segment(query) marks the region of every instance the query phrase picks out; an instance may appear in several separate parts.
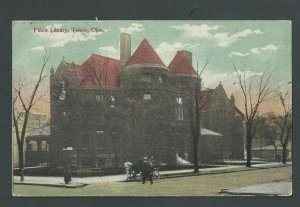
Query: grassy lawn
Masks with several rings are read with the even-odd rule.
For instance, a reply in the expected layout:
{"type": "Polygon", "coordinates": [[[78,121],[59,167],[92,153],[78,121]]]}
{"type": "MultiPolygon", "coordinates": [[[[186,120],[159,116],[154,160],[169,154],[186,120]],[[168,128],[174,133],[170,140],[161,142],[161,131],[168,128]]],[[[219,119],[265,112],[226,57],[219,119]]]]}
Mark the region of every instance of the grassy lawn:
{"type": "Polygon", "coordinates": [[[280,168],[262,169],[258,170],[230,173],[210,175],[205,175],[167,179],[162,179],[152,185],[150,185],[149,181],[144,184],[137,182],[124,182],[102,183],[94,184],[81,188],[77,188],[73,189],[69,188],[47,187],[42,186],[14,185],[14,193],[18,196],[213,196],[218,195],[219,190],[225,188],[249,186],[249,185],[265,183],[280,180],[292,179],[292,167],[282,167],[280,168]]]}

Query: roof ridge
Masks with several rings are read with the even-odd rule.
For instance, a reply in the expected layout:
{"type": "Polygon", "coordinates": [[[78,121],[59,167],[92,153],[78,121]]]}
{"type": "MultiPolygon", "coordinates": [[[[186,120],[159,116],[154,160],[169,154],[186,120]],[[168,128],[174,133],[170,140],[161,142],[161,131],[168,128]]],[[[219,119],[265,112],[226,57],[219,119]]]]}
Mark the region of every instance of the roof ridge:
{"type": "Polygon", "coordinates": [[[104,58],[113,59],[111,60],[121,61],[118,59],[106,56],[100,54],[92,53],[92,54],[86,61],[92,57],[95,56],[99,56],[104,58]]]}

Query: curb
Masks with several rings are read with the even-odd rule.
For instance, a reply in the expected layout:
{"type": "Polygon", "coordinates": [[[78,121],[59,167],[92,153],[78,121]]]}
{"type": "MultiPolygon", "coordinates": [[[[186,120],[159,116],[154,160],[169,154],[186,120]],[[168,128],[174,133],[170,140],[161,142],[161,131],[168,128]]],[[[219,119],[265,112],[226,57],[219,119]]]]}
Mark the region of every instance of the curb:
{"type": "Polygon", "coordinates": [[[69,188],[81,188],[86,186],[90,184],[82,183],[78,183],[73,185],[71,184],[51,184],[35,183],[26,183],[18,182],[14,182],[14,184],[21,185],[28,185],[43,186],[54,187],[69,188]]]}
{"type": "Polygon", "coordinates": [[[171,178],[185,177],[192,176],[197,176],[206,175],[217,174],[230,173],[246,171],[256,170],[265,169],[278,168],[292,166],[290,165],[279,165],[279,166],[261,167],[245,167],[233,169],[227,170],[226,169],[222,170],[214,170],[206,172],[200,172],[196,173],[192,172],[183,173],[167,174],[162,174],[160,175],[160,179],[171,178]]]}

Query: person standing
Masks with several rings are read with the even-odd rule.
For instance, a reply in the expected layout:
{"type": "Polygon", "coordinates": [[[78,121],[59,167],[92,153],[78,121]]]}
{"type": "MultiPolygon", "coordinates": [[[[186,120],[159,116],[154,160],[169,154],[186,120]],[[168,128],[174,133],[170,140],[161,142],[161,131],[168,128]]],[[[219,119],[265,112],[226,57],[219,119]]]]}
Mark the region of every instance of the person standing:
{"type": "Polygon", "coordinates": [[[147,178],[149,178],[151,186],[153,183],[153,172],[152,161],[150,157],[146,158],[143,159],[142,172],[142,183],[145,184],[147,178]]]}
{"type": "Polygon", "coordinates": [[[64,173],[64,180],[65,184],[69,184],[70,183],[72,179],[70,169],[67,167],[66,166],[64,173]]]}

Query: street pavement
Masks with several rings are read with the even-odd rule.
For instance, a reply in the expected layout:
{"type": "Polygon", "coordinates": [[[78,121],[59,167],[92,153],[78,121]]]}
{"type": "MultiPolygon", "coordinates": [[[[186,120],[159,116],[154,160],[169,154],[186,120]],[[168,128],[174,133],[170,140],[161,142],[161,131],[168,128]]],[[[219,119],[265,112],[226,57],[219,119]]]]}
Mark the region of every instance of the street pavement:
{"type": "MultiPolygon", "coordinates": [[[[45,186],[66,187],[82,187],[86,185],[105,182],[119,182],[127,180],[127,176],[124,174],[120,175],[113,175],[97,177],[85,177],[81,178],[77,177],[72,177],[72,182],[67,185],[64,184],[64,180],[63,176],[61,177],[51,177],[29,176],[25,176],[25,180],[21,182],[19,176],[14,176],[14,184],[41,185],[45,186]]],[[[211,174],[222,173],[234,172],[252,170],[277,167],[282,167],[287,166],[281,163],[265,163],[263,164],[256,164],[249,168],[242,165],[233,165],[217,167],[209,168],[199,169],[199,174],[196,174],[197,175],[211,174]]],[[[193,169],[189,169],[185,170],[181,170],[165,171],[160,172],[161,178],[167,178],[188,176],[195,175],[193,172],[193,169]]],[[[242,189],[239,191],[251,192],[252,188],[248,189],[242,189]]],[[[232,190],[232,194],[238,189],[232,190]]],[[[291,165],[292,163],[290,162],[286,165],[291,165]]],[[[224,193],[230,193],[229,191],[227,192],[224,191],[224,193]]],[[[265,189],[263,186],[261,189],[265,189]]]]}

